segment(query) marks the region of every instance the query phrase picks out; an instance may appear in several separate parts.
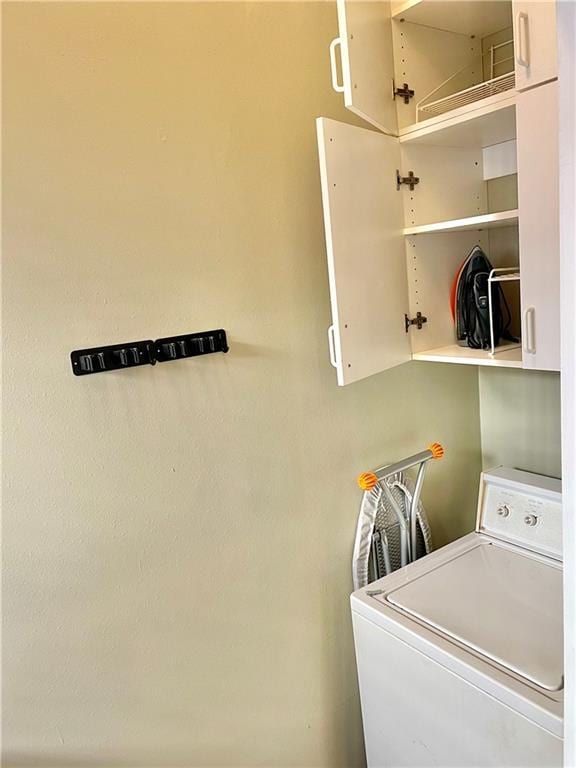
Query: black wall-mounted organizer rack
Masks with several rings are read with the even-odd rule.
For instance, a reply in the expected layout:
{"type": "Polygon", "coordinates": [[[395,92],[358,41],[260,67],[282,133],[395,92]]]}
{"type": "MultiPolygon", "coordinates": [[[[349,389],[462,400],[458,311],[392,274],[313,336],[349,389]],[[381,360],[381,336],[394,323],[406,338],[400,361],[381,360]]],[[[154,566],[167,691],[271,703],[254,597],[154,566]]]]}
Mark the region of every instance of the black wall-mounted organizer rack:
{"type": "Polygon", "coordinates": [[[73,373],[78,376],[88,375],[107,371],[120,370],[144,365],[148,365],[221,352],[227,353],[229,349],[225,330],[218,329],[209,331],[173,336],[154,340],[146,340],[114,345],[76,350],[71,353],[71,361],[73,373]]]}
{"type": "Polygon", "coordinates": [[[154,343],[156,362],[162,362],[218,352],[227,352],[228,348],[225,330],[219,330],[175,336],[158,339],[154,343]]]}

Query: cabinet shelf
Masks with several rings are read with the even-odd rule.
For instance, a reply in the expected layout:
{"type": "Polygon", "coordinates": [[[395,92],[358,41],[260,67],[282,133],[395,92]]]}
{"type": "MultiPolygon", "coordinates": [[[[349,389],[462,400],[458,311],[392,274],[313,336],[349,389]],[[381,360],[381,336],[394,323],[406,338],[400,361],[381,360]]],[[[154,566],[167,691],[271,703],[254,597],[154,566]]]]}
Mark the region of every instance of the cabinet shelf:
{"type": "Polygon", "coordinates": [[[476,350],[454,344],[413,354],[413,359],[421,361],[454,363],[458,364],[516,368],[522,368],[522,351],[519,344],[510,344],[497,347],[496,352],[493,357],[487,350],[476,350]]]}
{"type": "Polygon", "coordinates": [[[471,230],[478,230],[499,228],[512,226],[517,223],[519,213],[518,209],[505,211],[496,213],[492,213],[476,216],[404,228],[402,233],[406,236],[423,234],[457,232],[471,230]]]}
{"type": "Polygon", "coordinates": [[[464,106],[447,113],[410,125],[400,130],[399,139],[401,144],[418,144],[436,146],[467,147],[483,148],[515,139],[516,135],[516,93],[507,91],[464,106]]]}

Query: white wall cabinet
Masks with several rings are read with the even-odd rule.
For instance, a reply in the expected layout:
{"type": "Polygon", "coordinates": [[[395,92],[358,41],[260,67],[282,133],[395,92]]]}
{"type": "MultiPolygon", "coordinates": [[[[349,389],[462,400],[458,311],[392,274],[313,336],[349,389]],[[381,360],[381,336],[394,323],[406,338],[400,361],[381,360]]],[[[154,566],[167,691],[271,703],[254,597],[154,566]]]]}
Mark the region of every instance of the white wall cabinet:
{"type": "Polygon", "coordinates": [[[515,66],[516,86],[517,90],[521,91],[551,80],[557,77],[556,7],[556,0],[513,0],[515,55],[515,66]]]}
{"type": "Polygon", "coordinates": [[[526,368],[549,370],[560,370],[559,246],[558,113],[558,82],[554,81],[540,87],[519,94],[517,105],[518,137],[517,145],[519,177],[518,198],[521,213],[519,227],[521,282],[521,299],[523,318],[523,363],[526,368]]]}
{"type": "Polygon", "coordinates": [[[557,143],[554,138],[555,83],[518,93],[514,87],[515,62],[511,3],[461,0],[454,14],[454,3],[437,0],[407,0],[403,2],[338,0],[339,36],[330,49],[333,86],[344,94],[345,106],[380,130],[360,128],[320,117],[317,126],[333,324],[329,331],[330,356],[342,386],[412,359],[553,370],[559,369],[557,197],[552,188],[557,181],[557,143]],[[515,276],[504,287],[513,318],[511,330],[518,340],[501,344],[494,353],[457,346],[449,300],[452,283],[459,266],[476,243],[487,253],[494,267],[510,267],[515,276]]]}

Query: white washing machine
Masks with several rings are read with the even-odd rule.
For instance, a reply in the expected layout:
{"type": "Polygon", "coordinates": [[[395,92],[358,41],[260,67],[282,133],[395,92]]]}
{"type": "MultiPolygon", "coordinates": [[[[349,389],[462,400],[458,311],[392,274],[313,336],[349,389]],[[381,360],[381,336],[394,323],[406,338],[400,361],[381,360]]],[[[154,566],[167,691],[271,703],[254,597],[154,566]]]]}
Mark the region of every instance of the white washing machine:
{"type": "Polygon", "coordinates": [[[563,704],[562,558],[561,481],[510,469],[501,468],[482,474],[476,531],[352,594],[351,605],[367,759],[370,768],[385,766],[498,766],[562,766],[563,704]]]}

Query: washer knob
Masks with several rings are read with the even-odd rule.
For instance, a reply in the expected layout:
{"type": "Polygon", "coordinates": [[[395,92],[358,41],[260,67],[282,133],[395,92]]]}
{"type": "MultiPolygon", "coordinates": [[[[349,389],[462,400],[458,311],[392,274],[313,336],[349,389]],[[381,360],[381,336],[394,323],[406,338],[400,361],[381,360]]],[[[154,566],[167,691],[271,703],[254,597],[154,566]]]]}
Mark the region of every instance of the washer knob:
{"type": "Polygon", "coordinates": [[[510,508],[506,505],[504,504],[499,506],[497,510],[497,514],[502,517],[508,517],[510,513],[510,508]]]}
{"type": "Polygon", "coordinates": [[[524,521],[526,525],[533,526],[537,524],[538,520],[537,516],[533,514],[529,514],[524,517],[524,521]]]}

